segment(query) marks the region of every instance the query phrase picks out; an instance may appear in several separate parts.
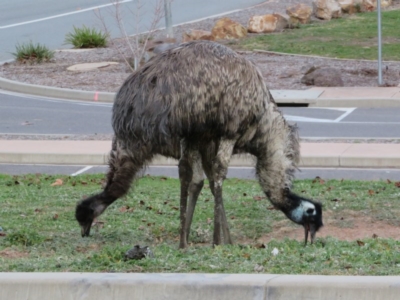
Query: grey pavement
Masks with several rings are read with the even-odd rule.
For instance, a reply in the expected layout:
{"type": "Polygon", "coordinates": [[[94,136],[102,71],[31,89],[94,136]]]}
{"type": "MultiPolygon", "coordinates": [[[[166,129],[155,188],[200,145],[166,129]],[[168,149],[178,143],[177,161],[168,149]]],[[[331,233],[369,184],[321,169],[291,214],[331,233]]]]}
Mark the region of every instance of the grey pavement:
{"type": "MultiPolygon", "coordinates": [[[[47,140],[43,141],[27,140],[5,140],[0,143],[0,163],[31,164],[67,164],[90,165],[101,165],[107,163],[107,156],[111,145],[110,141],[63,141],[47,140]]],[[[400,168],[400,144],[384,143],[380,144],[366,143],[301,143],[301,167],[372,168],[400,168]]],[[[400,87],[394,87],[322,88],[318,87],[300,91],[292,90],[275,90],[271,91],[274,97],[278,103],[302,104],[314,107],[352,107],[385,106],[400,107],[400,87]]],[[[0,89],[49,97],[78,100],[113,102],[114,93],[99,93],[84,91],[79,91],[26,84],[0,78],[0,89]]],[[[253,166],[253,161],[252,157],[242,155],[233,159],[230,166],[253,166]]],[[[176,165],[176,161],[159,157],[153,161],[152,165],[176,165]]]]}

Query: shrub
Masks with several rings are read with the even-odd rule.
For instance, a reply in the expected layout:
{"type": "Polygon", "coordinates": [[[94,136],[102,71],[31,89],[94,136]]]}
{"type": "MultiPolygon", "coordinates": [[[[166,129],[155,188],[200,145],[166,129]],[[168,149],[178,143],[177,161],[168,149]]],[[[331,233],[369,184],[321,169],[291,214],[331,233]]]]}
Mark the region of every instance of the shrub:
{"type": "Polygon", "coordinates": [[[16,47],[16,52],[12,53],[16,60],[20,62],[40,63],[44,61],[48,61],[52,59],[54,56],[54,51],[49,50],[47,47],[38,43],[34,44],[31,42],[23,44],[17,44],[16,47]]]}
{"type": "Polygon", "coordinates": [[[85,26],[81,28],[76,28],[74,25],[74,30],[72,33],[68,33],[65,38],[65,44],[72,44],[76,48],[90,48],[107,47],[107,39],[108,35],[107,34],[93,28],[89,28],[85,26]]]}

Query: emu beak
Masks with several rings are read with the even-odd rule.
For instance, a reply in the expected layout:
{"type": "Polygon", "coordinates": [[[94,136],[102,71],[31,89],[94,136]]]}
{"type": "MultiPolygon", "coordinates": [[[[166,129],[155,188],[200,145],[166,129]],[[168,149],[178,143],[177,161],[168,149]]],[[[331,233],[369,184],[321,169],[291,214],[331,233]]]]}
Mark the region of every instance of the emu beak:
{"type": "Polygon", "coordinates": [[[88,237],[90,234],[91,224],[92,224],[91,222],[83,225],[81,225],[81,236],[84,237],[88,237]]]}
{"type": "Polygon", "coordinates": [[[310,232],[310,243],[313,244],[316,234],[316,228],[314,224],[306,223],[305,225],[304,223],[305,239],[305,245],[307,245],[308,239],[308,235],[310,232]]]}

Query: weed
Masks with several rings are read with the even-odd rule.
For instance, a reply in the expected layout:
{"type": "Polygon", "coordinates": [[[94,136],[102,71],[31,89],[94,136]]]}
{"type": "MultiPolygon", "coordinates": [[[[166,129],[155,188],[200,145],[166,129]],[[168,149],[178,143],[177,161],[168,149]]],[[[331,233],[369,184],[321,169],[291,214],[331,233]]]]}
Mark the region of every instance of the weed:
{"type": "Polygon", "coordinates": [[[85,26],[78,28],[74,26],[72,33],[68,33],[65,38],[65,44],[72,44],[76,48],[98,48],[107,46],[107,41],[108,35],[94,28],[89,28],[85,26]]]}
{"type": "Polygon", "coordinates": [[[27,229],[22,229],[18,231],[14,232],[11,233],[6,236],[5,240],[8,244],[12,246],[16,246],[21,245],[27,247],[35,245],[42,243],[45,239],[36,232],[30,229],[26,228],[27,229]]]}
{"type": "Polygon", "coordinates": [[[49,50],[47,47],[38,43],[33,45],[33,42],[22,44],[16,44],[16,51],[12,54],[17,61],[24,63],[39,63],[49,61],[54,57],[54,51],[49,50]]]}

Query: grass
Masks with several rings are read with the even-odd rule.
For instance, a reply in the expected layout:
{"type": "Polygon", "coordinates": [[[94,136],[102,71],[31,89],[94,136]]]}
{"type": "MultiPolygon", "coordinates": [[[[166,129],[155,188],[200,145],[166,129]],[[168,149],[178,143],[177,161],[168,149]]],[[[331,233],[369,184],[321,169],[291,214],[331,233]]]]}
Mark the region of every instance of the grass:
{"type": "Polygon", "coordinates": [[[94,28],[89,28],[85,26],[78,28],[74,26],[73,28],[73,32],[67,34],[65,38],[65,44],[70,44],[74,46],[74,48],[99,48],[107,46],[107,41],[108,35],[94,28]]]}
{"type": "MultiPolygon", "coordinates": [[[[352,15],[344,18],[323,22],[318,22],[301,26],[297,29],[289,29],[282,33],[278,33],[258,35],[243,39],[238,42],[238,47],[247,50],[258,49],[285,53],[311,55],[340,58],[376,60],[378,55],[377,42],[377,16],[376,12],[371,12],[352,15]]],[[[382,54],[384,60],[400,60],[400,37],[398,25],[400,22],[400,10],[382,11],[382,39],[383,47],[382,54]]]]}
{"type": "MultiPolygon", "coordinates": [[[[224,195],[229,222],[235,245],[211,247],[212,233],[213,201],[208,188],[203,190],[197,205],[190,240],[194,243],[186,250],[178,250],[179,205],[178,200],[179,180],[162,177],[145,177],[139,180],[129,194],[110,206],[94,226],[90,238],[81,238],[78,225],[73,216],[76,201],[101,189],[104,175],[50,176],[37,174],[22,176],[0,175],[0,225],[6,235],[0,237],[0,272],[67,271],[84,272],[194,272],[227,273],[255,273],[255,268],[264,273],[370,275],[400,275],[400,241],[380,238],[348,242],[331,238],[317,238],[316,244],[304,247],[302,242],[290,239],[274,240],[263,246],[256,240],[278,225],[295,227],[278,211],[270,209],[271,205],[263,195],[256,181],[232,179],[224,183],[224,195]],[[155,257],[138,261],[124,261],[124,253],[136,244],[149,245],[155,257]],[[270,252],[276,247],[280,253],[275,256],[270,252]],[[61,185],[52,185],[57,179],[63,180],[61,185]]],[[[350,210],[395,225],[400,225],[400,189],[393,182],[319,181],[308,180],[295,182],[296,191],[305,196],[320,200],[324,206],[324,211],[344,216],[350,210]]]]}
{"type": "Polygon", "coordinates": [[[35,44],[32,42],[28,42],[30,43],[18,44],[16,46],[16,51],[12,54],[17,61],[24,63],[40,63],[45,62],[51,60],[54,56],[54,51],[49,50],[47,47],[39,43],[35,44]]]}

